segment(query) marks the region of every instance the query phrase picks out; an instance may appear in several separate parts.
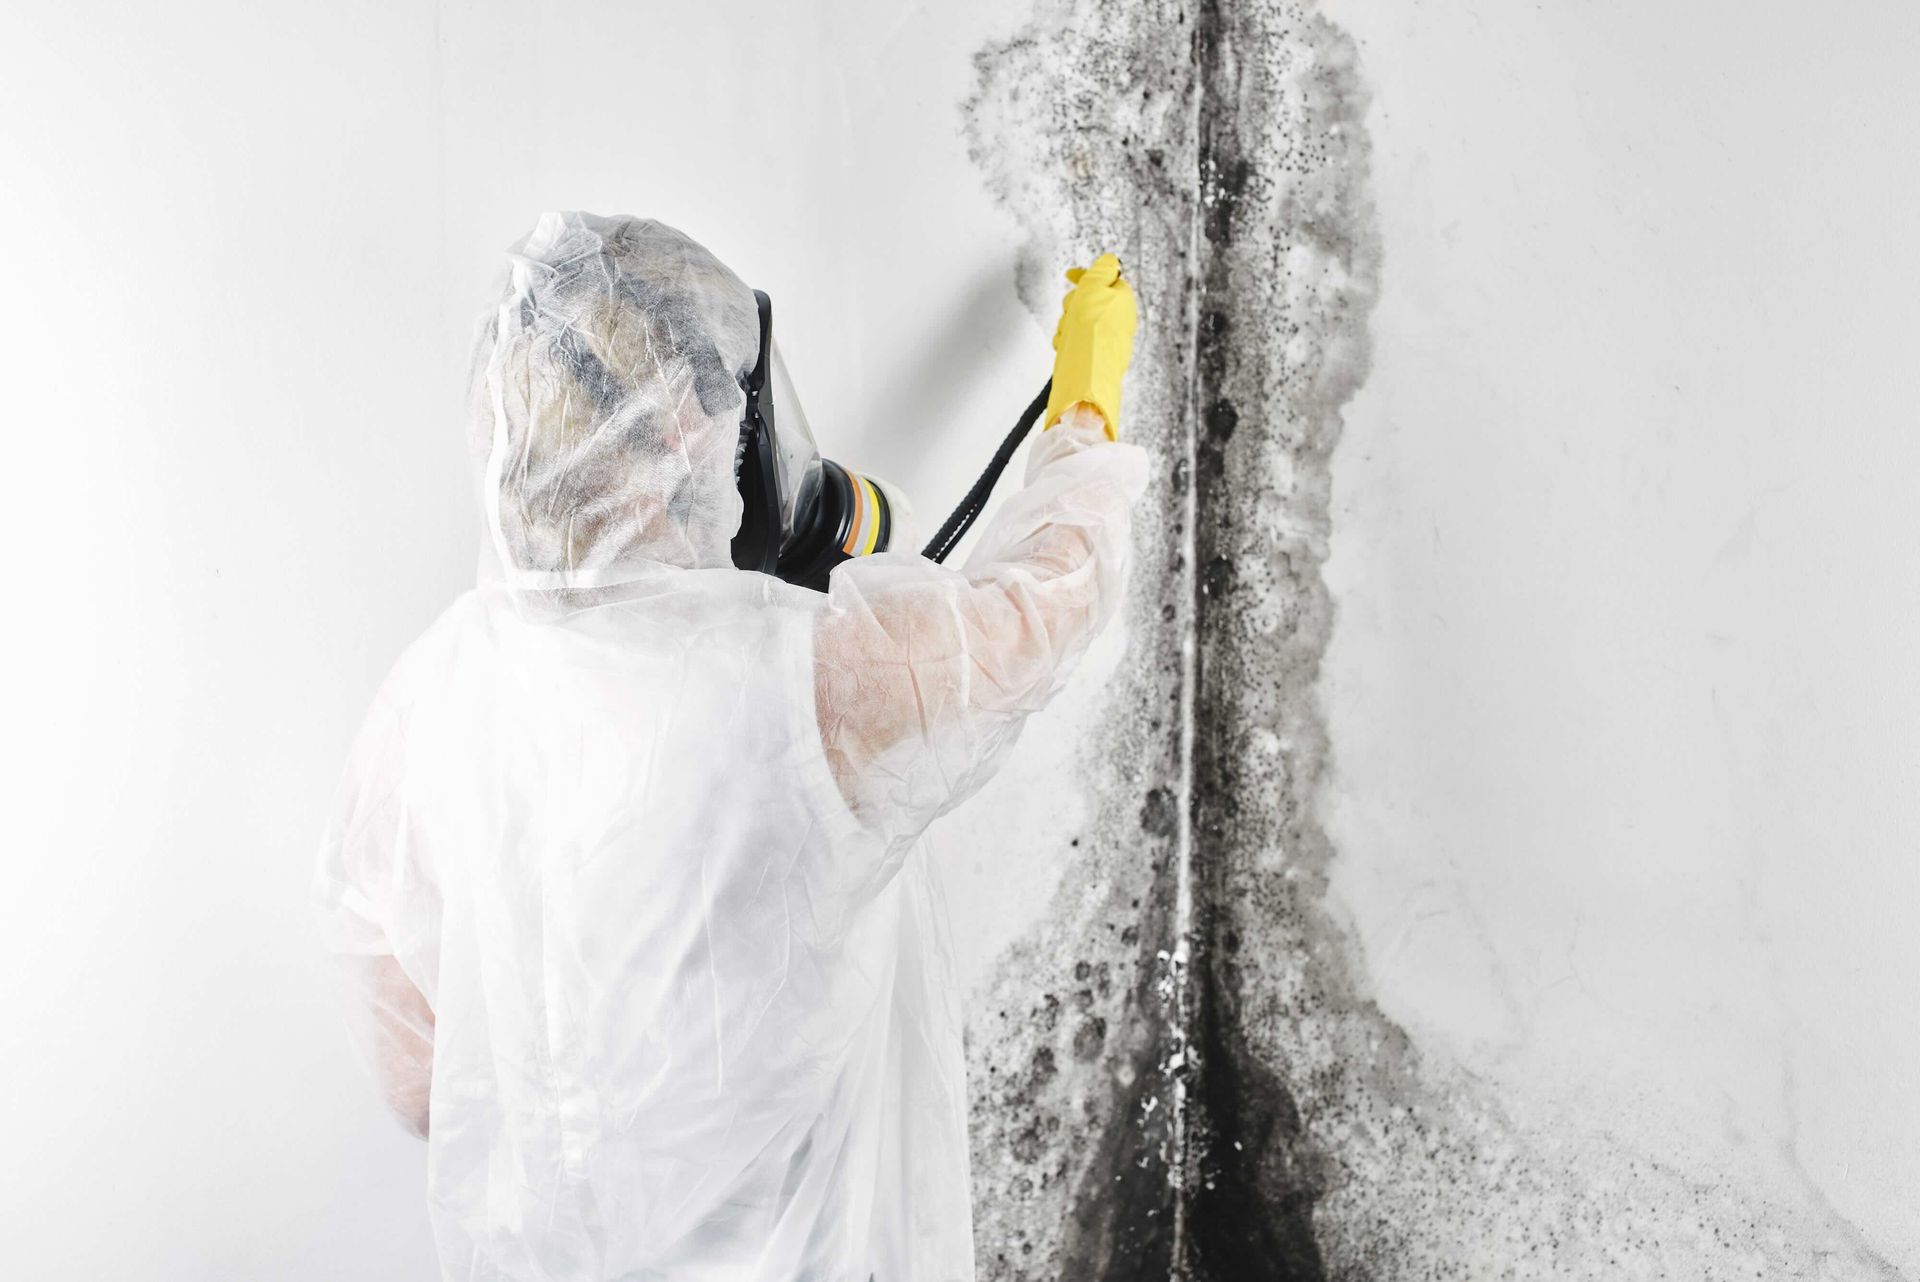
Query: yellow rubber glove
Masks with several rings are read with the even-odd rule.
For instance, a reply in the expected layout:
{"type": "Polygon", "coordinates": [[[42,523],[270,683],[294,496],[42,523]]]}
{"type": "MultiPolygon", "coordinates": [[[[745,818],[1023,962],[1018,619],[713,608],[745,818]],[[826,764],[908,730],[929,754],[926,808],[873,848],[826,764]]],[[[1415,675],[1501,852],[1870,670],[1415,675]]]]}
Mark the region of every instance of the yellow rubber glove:
{"type": "Polygon", "coordinates": [[[1121,277],[1118,257],[1110,253],[1099,256],[1089,268],[1072,268],[1065,274],[1074,287],[1065,297],[1053,344],[1056,354],[1051,391],[1043,424],[1050,429],[1071,406],[1083,402],[1097,409],[1105,419],[1109,439],[1117,439],[1122,378],[1130,362],[1138,320],[1137,303],[1129,283],[1121,277]]]}

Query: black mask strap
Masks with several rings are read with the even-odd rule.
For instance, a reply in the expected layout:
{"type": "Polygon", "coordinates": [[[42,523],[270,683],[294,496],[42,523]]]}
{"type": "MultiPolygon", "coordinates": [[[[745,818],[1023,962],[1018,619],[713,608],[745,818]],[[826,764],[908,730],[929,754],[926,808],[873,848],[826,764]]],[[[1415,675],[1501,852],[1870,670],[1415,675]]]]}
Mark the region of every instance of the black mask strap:
{"type": "Polygon", "coordinates": [[[756,365],[740,382],[746,397],[735,457],[735,479],[744,504],[741,524],[730,548],[736,568],[774,573],[782,542],[781,505],[774,451],[774,416],[772,398],[766,394],[771,342],[771,304],[768,294],[755,290],[759,322],[759,344],[756,365]]]}

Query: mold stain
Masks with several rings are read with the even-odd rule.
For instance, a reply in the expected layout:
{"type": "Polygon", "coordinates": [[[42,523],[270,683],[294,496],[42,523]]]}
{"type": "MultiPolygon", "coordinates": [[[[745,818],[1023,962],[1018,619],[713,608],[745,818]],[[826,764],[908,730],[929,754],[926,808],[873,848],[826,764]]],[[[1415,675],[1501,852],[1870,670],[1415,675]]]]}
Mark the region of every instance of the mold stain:
{"type": "Polygon", "coordinates": [[[1327,898],[1332,848],[1315,809],[1331,768],[1318,680],[1334,610],[1320,571],[1329,550],[1329,470],[1344,405],[1367,374],[1367,318],[1381,269],[1368,193],[1365,95],[1352,42],[1311,4],[1293,0],[1040,0],[1025,28],[977,55],[978,87],[964,108],[972,158],[1027,237],[1017,286],[1028,305],[1050,325],[1061,264],[1117,248],[1143,304],[1125,431],[1164,463],[1140,515],[1125,660],[1098,728],[1095,819],[1041,928],[1008,954],[968,1020],[979,1276],[989,1279],[1341,1279],[1522,1277],[1893,1278],[1897,1274],[1825,1207],[1768,1203],[1733,1172],[1708,1184],[1602,1133],[1523,1124],[1471,1073],[1423,1050],[1370,999],[1363,956],[1327,898]]]}
{"type": "MultiPolygon", "coordinates": [[[[1173,1186],[1182,1178],[1185,1002],[1189,993],[1179,911],[1185,866],[1184,727],[1191,603],[1182,476],[1164,473],[1137,515],[1135,575],[1126,611],[1129,651],[1101,719],[1090,787],[1100,799],[1043,931],[1014,948],[968,1014],[977,1274],[997,1282],[1173,1276],[1180,1247],[1173,1186]],[[1049,1028],[1047,996],[1063,999],[1063,1017],[1049,1028]],[[1052,1071],[1038,1076],[1030,1068],[1042,1048],[1052,1071]],[[1061,1118],[1057,1131],[1032,1130],[1041,1118],[1061,1118]]],[[[978,57],[979,89],[967,107],[972,153],[1008,207],[1020,211],[1029,235],[1017,286],[1036,314],[1057,308],[1063,265],[1118,246],[1147,308],[1128,394],[1132,434],[1162,458],[1181,456],[1191,365],[1190,324],[1177,313],[1165,324],[1157,309],[1185,306],[1184,260],[1191,237],[1188,184],[1193,86],[1188,45],[1164,39],[1180,25],[1177,6],[1146,0],[1140,4],[1039,9],[1028,29],[978,57]]]]}

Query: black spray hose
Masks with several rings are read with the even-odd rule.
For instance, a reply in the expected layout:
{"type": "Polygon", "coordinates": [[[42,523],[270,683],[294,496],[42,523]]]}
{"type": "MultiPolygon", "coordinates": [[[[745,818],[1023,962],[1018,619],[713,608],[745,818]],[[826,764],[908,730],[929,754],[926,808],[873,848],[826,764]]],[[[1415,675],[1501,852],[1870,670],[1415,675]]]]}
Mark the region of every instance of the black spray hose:
{"type": "Polygon", "coordinates": [[[1025,410],[1016,425],[1003,441],[987,467],[929,543],[923,549],[922,555],[937,563],[943,561],[970,528],[982,511],[993,489],[1019,446],[1044,411],[1051,394],[1052,385],[1050,379],[1025,410]]]}

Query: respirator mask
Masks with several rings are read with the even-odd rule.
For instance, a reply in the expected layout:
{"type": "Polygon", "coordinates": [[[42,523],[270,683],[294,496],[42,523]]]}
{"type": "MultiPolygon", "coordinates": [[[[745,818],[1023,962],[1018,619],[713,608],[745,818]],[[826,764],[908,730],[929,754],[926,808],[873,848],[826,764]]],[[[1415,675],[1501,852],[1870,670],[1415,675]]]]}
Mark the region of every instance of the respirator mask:
{"type": "MultiPolygon", "coordinates": [[[[799,586],[825,592],[831,569],[850,559],[887,550],[896,530],[893,502],[879,483],[820,455],[773,338],[769,295],[755,290],[759,322],[759,342],[755,367],[740,381],[746,397],[735,457],[735,479],[744,507],[741,525],[731,545],[735,567],[771,574],[799,586]]],[[[982,474],[920,554],[937,563],[945,561],[982,512],[995,484],[1047,405],[1052,384],[1049,379],[1002,442],[982,474]]]]}
{"type": "Polygon", "coordinates": [[[731,545],[736,567],[768,573],[799,586],[824,591],[832,567],[848,559],[887,550],[893,533],[893,508],[883,488],[870,479],[820,455],[772,335],[771,306],[768,294],[755,290],[759,321],[759,342],[755,367],[740,380],[746,399],[735,456],[735,477],[744,508],[740,527],[731,545]]]}

